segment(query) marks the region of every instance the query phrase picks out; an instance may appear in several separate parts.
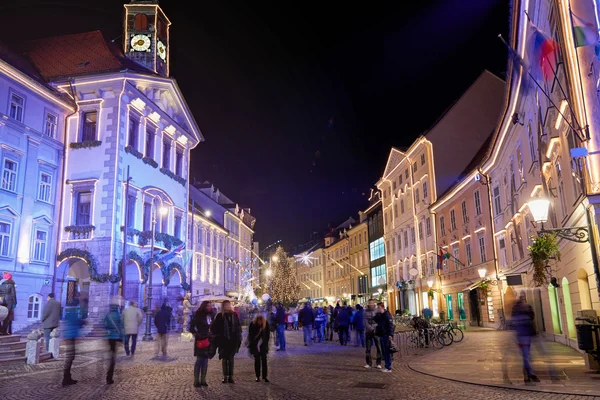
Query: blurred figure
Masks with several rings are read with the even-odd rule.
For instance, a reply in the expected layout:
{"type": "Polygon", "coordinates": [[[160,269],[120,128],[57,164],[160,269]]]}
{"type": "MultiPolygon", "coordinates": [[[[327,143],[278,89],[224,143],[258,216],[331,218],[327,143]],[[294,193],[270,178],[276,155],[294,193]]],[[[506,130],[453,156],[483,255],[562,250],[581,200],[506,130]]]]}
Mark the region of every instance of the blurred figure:
{"type": "Polygon", "coordinates": [[[117,342],[121,342],[124,334],[123,323],[119,310],[120,310],[119,304],[111,304],[108,313],[105,318],[105,323],[108,335],[108,340],[110,352],[110,361],[106,379],[107,384],[111,384],[114,383],[113,378],[116,360],[117,342]]]}
{"type": "Polygon", "coordinates": [[[312,308],[310,302],[306,302],[305,305],[300,312],[299,318],[303,328],[304,341],[304,345],[307,346],[311,344],[312,329],[314,321],[314,316],[312,308]]]}
{"type": "Polygon", "coordinates": [[[388,373],[392,371],[392,358],[390,348],[395,330],[393,322],[393,318],[390,313],[386,310],[383,302],[379,302],[377,305],[377,312],[373,319],[377,324],[375,334],[379,337],[383,359],[386,367],[381,371],[388,373]]]}
{"type": "Polygon", "coordinates": [[[317,337],[319,343],[323,341],[324,341],[324,329],[327,321],[327,317],[322,308],[318,308],[317,313],[315,319],[315,330],[317,337]]]}
{"type": "Polygon", "coordinates": [[[523,291],[512,309],[512,325],[516,332],[518,346],[521,352],[523,360],[523,366],[524,382],[528,383],[532,381],[536,382],[540,381],[533,371],[530,361],[530,355],[532,338],[536,333],[536,329],[534,323],[535,314],[531,306],[526,301],[525,293],[523,291]]]}
{"type": "Polygon", "coordinates": [[[76,384],[77,380],[72,379],[71,373],[71,369],[76,353],[76,339],[79,337],[80,331],[85,322],[81,317],[79,307],[73,307],[65,309],[65,314],[63,334],[63,338],[66,349],[66,355],[63,373],[62,387],[66,386],[76,384]]]}
{"type": "Polygon", "coordinates": [[[298,324],[298,319],[299,317],[298,312],[296,309],[293,314],[293,328],[294,330],[298,330],[299,329],[298,324]]]}
{"type": "Polygon", "coordinates": [[[163,303],[160,310],[156,314],[154,318],[154,322],[157,329],[158,338],[156,347],[155,356],[158,356],[161,351],[164,357],[168,356],[167,355],[167,331],[170,325],[171,319],[171,313],[167,304],[163,303]]]}
{"type": "Polygon", "coordinates": [[[275,318],[277,333],[277,339],[279,346],[278,351],[286,351],[285,326],[285,311],[283,305],[279,303],[276,310],[275,318]]]}
{"type": "Polygon", "coordinates": [[[363,312],[363,308],[360,304],[356,304],[356,311],[353,318],[353,322],[355,333],[355,340],[356,348],[360,346],[365,347],[364,325],[363,312]]]}
{"type": "Polygon", "coordinates": [[[377,325],[374,318],[377,312],[374,299],[369,299],[367,308],[363,312],[363,321],[365,329],[366,349],[366,361],[365,368],[372,368],[372,358],[371,353],[372,345],[374,344],[376,348],[376,368],[381,369],[381,364],[382,358],[379,337],[375,333],[377,325]]]}
{"type": "Polygon", "coordinates": [[[61,313],[61,307],[60,303],[55,298],[54,292],[47,295],[47,302],[43,310],[42,317],[42,327],[44,331],[46,350],[48,353],[49,349],[50,335],[51,331],[59,326],[59,322],[61,313]]]}
{"type": "Polygon", "coordinates": [[[190,332],[194,335],[195,339],[194,353],[196,360],[194,370],[194,387],[207,386],[206,380],[208,360],[214,356],[212,350],[214,347],[214,338],[211,332],[211,326],[213,322],[213,309],[212,304],[208,301],[203,301],[194,315],[190,325],[190,332]]]}
{"type": "Polygon", "coordinates": [[[0,281],[0,305],[5,306],[8,310],[8,316],[2,321],[2,325],[0,328],[0,335],[12,335],[12,322],[14,318],[14,310],[17,305],[16,286],[15,282],[12,278],[12,274],[8,272],[4,272],[3,277],[0,281]]]}
{"type": "Polygon", "coordinates": [[[249,326],[248,337],[248,345],[250,354],[254,356],[254,366],[256,378],[256,382],[260,382],[261,370],[262,366],[262,377],[265,382],[269,382],[267,377],[268,373],[267,364],[267,357],[269,346],[269,341],[270,333],[265,318],[260,315],[253,320],[249,326]]]}
{"type": "Polygon", "coordinates": [[[191,316],[193,307],[191,301],[190,302],[191,295],[188,291],[185,295],[185,296],[183,300],[183,325],[182,330],[184,333],[188,333],[189,331],[190,316],[191,316]]]}
{"type": "Polygon", "coordinates": [[[219,350],[219,357],[222,361],[223,377],[222,383],[234,383],[233,375],[234,371],[234,356],[239,350],[242,340],[242,330],[238,315],[232,311],[232,307],[230,301],[226,300],[222,304],[222,311],[216,317],[212,326],[213,330],[219,350]]]}
{"type": "Polygon", "coordinates": [[[124,345],[125,351],[128,357],[131,353],[132,357],[135,353],[138,333],[139,327],[143,320],[143,315],[141,311],[137,306],[137,304],[135,301],[131,301],[129,306],[123,311],[122,316],[123,318],[125,335],[124,340],[124,345]],[[129,344],[130,338],[132,342],[131,345],[131,351],[129,344]]]}
{"type": "Polygon", "coordinates": [[[337,312],[336,319],[336,324],[338,331],[339,342],[342,346],[346,346],[348,342],[349,338],[349,327],[350,313],[344,301],[344,306],[339,308],[337,312]]]}

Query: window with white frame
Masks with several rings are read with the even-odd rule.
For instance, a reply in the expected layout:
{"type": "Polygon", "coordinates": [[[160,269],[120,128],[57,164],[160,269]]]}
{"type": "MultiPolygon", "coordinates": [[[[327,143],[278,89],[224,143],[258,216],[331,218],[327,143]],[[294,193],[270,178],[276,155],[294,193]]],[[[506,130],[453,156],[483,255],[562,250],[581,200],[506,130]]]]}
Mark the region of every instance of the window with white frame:
{"type": "Polygon", "coordinates": [[[75,224],[79,226],[90,225],[91,221],[91,206],[92,196],[90,191],[83,191],[77,193],[76,202],[76,209],[75,224]]]}
{"type": "Polygon", "coordinates": [[[520,143],[517,147],[517,166],[519,174],[520,182],[524,182],[525,180],[525,175],[524,160],[522,152],[522,147],[520,143]]]}
{"type": "Polygon", "coordinates": [[[397,218],[398,218],[398,204],[394,204],[394,217],[397,218]]]}
{"type": "Polygon", "coordinates": [[[428,190],[427,181],[425,181],[422,183],[423,189],[423,197],[425,200],[428,196],[428,190]]]}
{"type": "Polygon", "coordinates": [[[129,118],[129,127],[127,145],[131,147],[136,150],[138,149],[139,124],[139,120],[137,116],[131,115],[129,118]]]}
{"type": "Polygon", "coordinates": [[[28,300],[27,319],[30,320],[39,320],[40,318],[41,302],[41,296],[36,294],[29,296],[28,300]]]}
{"type": "Polygon", "coordinates": [[[427,217],[426,222],[426,232],[427,236],[431,236],[431,221],[430,217],[427,217]]]}
{"type": "Polygon", "coordinates": [[[3,162],[2,181],[1,188],[8,191],[15,192],[17,188],[17,179],[18,163],[14,160],[8,158],[4,158],[3,162]]]}
{"type": "Polygon", "coordinates": [[[403,214],[405,210],[404,205],[404,201],[405,200],[401,199],[400,204],[400,212],[403,214]]]}
{"type": "Polygon", "coordinates": [[[534,233],[533,226],[531,222],[531,215],[527,214],[524,219],[525,223],[526,232],[527,238],[527,243],[529,247],[533,244],[533,237],[534,233]]]}
{"type": "Polygon", "coordinates": [[[97,119],[98,111],[87,111],[82,113],[82,127],[80,139],[81,142],[92,141],[96,140],[97,136],[97,119]]]}
{"type": "Polygon", "coordinates": [[[474,192],[474,200],[476,215],[481,215],[482,211],[481,210],[481,203],[480,194],[479,190],[478,190],[474,192]]]}
{"type": "Polygon", "coordinates": [[[46,114],[46,115],[44,127],[44,135],[45,135],[51,138],[55,138],[56,136],[57,124],[58,119],[56,115],[49,113],[46,114]]]}
{"type": "Polygon", "coordinates": [[[39,181],[38,196],[38,200],[50,203],[51,199],[52,177],[50,173],[42,172],[41,171],[39,181]]]}
{"type": "Polygon", "coordinates": [[[457,229],[456,225],[455,210],[453,209],[451,210],[450,211],[450,215],[451,231],[455,231],[457,229]]]}
{"type": "Polygon", "coordinates": [[[24,109],[25,101],[23,97],[14,93],[11,93],[10,103],[9,108],[9,114],[10,118],[14,119],[20,122],[23,122],[24,109]]]}
{"type": "Polygon", "coordinates": [[[486,262],[486,258],[485,239],[483,235],[484,234],[479,234],[478,237],[479,248],[481,256],[481,262],[484,263],[486,262]]]}
{"type": "Polygon", "coordinates": [[[531,125],[531,120],[528,124],[528,135],[529,145],[530,155],[532,162],[535,162],[537,158],[536,153],[534,137],[531,125]]]}
{"type": "Polygon", "coordinates": [[[419,190],[420,189],[416,188],[415,193],[415,197],[416,205],[419,205],[420,201],[420,195],[419,190]]]}
{"type": "Polygon", "coordinates": [[[511,188],[517,189],[515,172],[514,157],[512,156],[510,156],[510,161],[509,165],[510,171],[510,180],[511,188]]]}
{"type": "Polygon", "coordinates": [[[10,247],[11,235],[12,225],[9,223],[0,221],[0,256],[8,257],[10,254],[10,247]]]}
{"type": "Polygon", "coordinates": [[[446,234],[445,229],[445,220],[444,216],[440,216],[440,231],[442,236],[444,236],[446,234]]]}
{"type": "Polygon", "coordinates": [[[506,241],[504,237],[500,237],[499,240],[499,259],[500,267],[502,268],[506,267],[507,263],[506,252],[506,245],[505,241],[506,241]]]}
{"type": "Polygon", "coordinates": [[[493,189],[494,210],[496,216],[500,215],[502,212],[501,197],[500,192],[500,188],[497,184],[493,189]]]}
{"type": "Polygon", "coordinates": [[[421,157],[421,165],[424,165],[425,163],[425,154],[421,154],[420,159],[421,157]]]}
{"type": "Polygon", "coordinates": [[[414,244],[416,240],[415,229],[414,225],[413,227],[410,228],[411,232],[411,242],[414,244]]]}
{"type": "Polygon", "coordinates": [[[510,236],[511,245],[512,261],[516,263],[518,250],[517,245],[517,241],[516,236],[514,231],[511,231],[510,236]]]}
{"type": "Polygon", "coordinates": [[[405,230],[404,233],[404,247],[407,248],[408,246],[408,230],[405,230]]]}
{"type": "Polygon", "coordinates": [[[47,251],[48,238],[48,234],[45,230],[35,229],[35,236],[33,256],[33,261],[44,262],[46,261],[47,251]]]}
{"type": "Polygon", "coordinates": [[[423,240],[423,225],[421,220],[418,225],[418,229],[419,235],[420,240],[423,240]]]}
{"type": "Polygon", "coordinates": [[[460,270],[459,257],[459,248],[457,244],[456,244],[452,246],[452,253],[455,270],[456,271],[460,270]]]}
{"type": "Polygon", "coordinates": [[[463,200],[461,204],[461,208],[463,223],[464,224],[466,225],[469,221],[468,217],[467,212],[466,200],[463,200]]]}
{"type": "Polygon", "coordinates": [[[471,266],[472,264],[472,256],[471,241],[472,240],[468,239],[466,240],[465,241],[465,246],[466,260],[466,264],[467,266],[471,266]]]}

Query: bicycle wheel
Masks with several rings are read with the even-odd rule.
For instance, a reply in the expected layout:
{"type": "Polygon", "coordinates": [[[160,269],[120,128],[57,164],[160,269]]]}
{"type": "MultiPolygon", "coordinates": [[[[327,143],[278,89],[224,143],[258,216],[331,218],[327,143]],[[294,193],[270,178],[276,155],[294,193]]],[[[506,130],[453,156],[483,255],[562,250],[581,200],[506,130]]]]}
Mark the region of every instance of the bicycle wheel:
{"type": "Polygon", "coordinates": [[[451,331],[450,331],[453,337],[453,341],[457,342],[461,342],[463,340],[464,336],[464,335],[463,331],[459,328],[452,328],[451,331]]]}
{"type": "Polygon", "coordinates": [[[452,344],[453,340],[453,338],[450,332],[445,330],[442,330],[438,335],[438,337],[441,343],[443,343],[444,346],[448,346],[452,344]]]}
{"type": "Polygon", "coordinates": [[[439,334],[435,334],[433,331],[430,335],[430,341],[432,344],[434,348],[439,349],[444,347],[444,343],[441,342],[439,338],[439,334]]]}

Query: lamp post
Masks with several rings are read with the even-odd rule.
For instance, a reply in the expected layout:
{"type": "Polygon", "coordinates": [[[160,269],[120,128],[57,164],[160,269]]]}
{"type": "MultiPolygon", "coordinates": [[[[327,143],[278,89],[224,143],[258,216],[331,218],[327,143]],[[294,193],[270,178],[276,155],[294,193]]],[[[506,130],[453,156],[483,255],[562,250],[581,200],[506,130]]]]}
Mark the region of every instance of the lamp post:
{"type": "Polygon", "coordinates": [[[590,214],[584,205],[584,209],[586,216],[587,226],[557,228],[551,229],[545,229],[543,225],[548,219],[550,200],[541,197],[527,203],[535,222],[541,224],[541,229],[537,231],[538,235],[549,233],[554,234],[561,238],[572,242],[581,243],[589,242],[593,267],[596,279],[596,285],[599,298],[600,296],[600,273],[597,255],[597,246],[596,239],[592,231],[592,224],[590,214]]]}
{"type": "Polygon", "coordinates": [[[152,341],[153,339],[151,332],[151,325],[152,309],[151,305],[152,297],[152,270],[154,263],[154,249],[155,235],[156,213],[154,201],[157,197],[160,202],[159,214],[162,216],[166,215],[168,211],[160,197],[155,195],[152,199],[151,204],[152,223],[151,240],[150,263],[148,274],[147,286],[146,317],[146,330],[142,339],[144,341],[152,341]]]}

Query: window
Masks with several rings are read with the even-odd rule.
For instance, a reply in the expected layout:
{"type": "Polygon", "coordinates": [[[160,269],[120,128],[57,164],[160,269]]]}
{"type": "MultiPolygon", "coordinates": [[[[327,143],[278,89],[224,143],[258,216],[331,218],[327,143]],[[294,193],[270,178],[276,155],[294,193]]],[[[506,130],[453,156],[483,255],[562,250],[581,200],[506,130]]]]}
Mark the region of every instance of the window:
{"type": "Polygon", "coordinates": [[[18,162],[5,158],[3,163],[2,182],[1,188],[12,192],[16,192],[17,180],[17,174],[18,162]]]}
{"type": "Polygon", "coordinates": [[[33,258],[34,261],[42,262],[46,261],[47,237],[47,232],[40,230],[36,230],[35,233],[34,251],[33,258]]]}
{"type": "Polygon", "coordinates": [[[533,238],[534,232],[532,228],[533,228],[531,221],[531,216],[532,215],[528,214],[525,217],[525,226],[526,230],[527,242],[528,246],[531,246],[533,243],[533,238]]]}
{"type": "Polygon", "coordinates": [[[564,183],[562,174],[562,170],[560,162],[560,157],[556,162],[555,169],[556,167],[556,173],[558,185],[558,189],[561,208],[563,219],[567,214],[567,206],[564,187],[564,183]]]}
{"type": "Polygon", "coordinates": [[[170,140],[165,138],[164,140],[163,138],[163,146],[162,163],[162,167],[165,168],[169,169],[170,159],[170,155],[171,147],[170,140]]]}
{"type": "Polygon", "coordinates": [[[399,176],[399,185],[401,185],[403,181],[403,177],[401,173],[399,176]]]}
{"type": "Polygon", "coordinates": [[[483,235],[479,235],[478,239],[480,252],[481,256],[481,261],[482,263],[486,262],[485,242],[485,239],[483,235]]]}
{"type": "Polygon", "coordinates": [[[178,149],[177,148],[176,155],[176,160],[175,171],[176,175],[180,176],[181,178],[183,175],[183,152],[178,149]]]}
{"type": "Polygon", "coordinates": [[[83,113],[83,121],[81,135],[81,142],[90,141],[96,140],[97,118],[97,111],[89,111],[83,113]]]}
{"type": "Polygon", "coordinates": [[[423,187],[423,196],[425,200],[428,196],[428,188],[427,183],[425,180],[422,185],[423,187]]]}
{"type": "Polygon", "coordinates": [[[375,260],[381,258],[385,256],[384,247],[384,242],[383,238],[380,238],[375,241],[370,243],[369,248],[370,246],[370,252],[371,260],[375,260]]]}
{"type": "Polygon", "coordinates": [[[445,234],[445,220],[444,216],[440,216],[440,231],[442,236],[446,235],[445,234]]]}
{"type": "Polygon", "coordinates": [[[388,225],[389,224],[388,213],[389,212],[385,212],[384,217],[385,215],[385,225],[388,225]]]}
{"type": "Polygon", "coordinates": [[[78,192],[76,200],[77,200],[76,209],[76,219],[75,223],[79,226],[86,225],[90,225],[91,203],[91,192],[88,191],[84,192],[78,192]]]}
{"type": "Polygon", "coordinates": [[[41,297],[38,295],[31,295],[28,299],[28,305],[27,318],[33,320],[39,320],[40,318],[40,313],[41,297]]]}
{"type": "Polygon", "coordinates": [[[520,182],[524,182],[525,180],[524,161],[521,148],[521,147],[520,143],[517,148],[517,164],[519,173],[520,181],[520,182]]]}
{"type": "Polygon", "coordinates": [[[407,169],[405,169],[405,179],[408,179],[409,177],[409,170],[407,169]]]}
{"type": "Polygon", "coordinates": [[[512,155],[510,158],[510,165],[509,163],[510,171],[510,176],[511,190],[513,187],[516,191],[517,188],[515,180],[516,180],[515,175],[514,161],[514,157],[512,155]]]}
{"type": "Polygon", "coordinates": [[[426,220],[426,234],[427,236],[431,236],[431,220],[429,216],[426,220]]]}
{"type": "Polygon", "coordinates": [[[38,200],[44,201],[49,203],[51,199],[51,185],[52,177],[50,174],[42,172],[40,175],[40,178],[38,192],[38,200]]]}
{"type": "Polygon", "coordinates": [[[476,215],[481,215],[481,206],[480,193],[479,191],[475,191],[474,194],[474,202],[476,211],[476,215]]]}
{"type": "Polygon", "coordinates": [[[408,247],[408,230],[405,230],[404,233],[404,246],[405,248],[408,247]]]}
{"type": "Polygon", "coordinates": [[[0,256],[8,257],[9,256],[11,232],[11,224],[3,222],[0,222],[0,256]]]}
{"type": "Polygon", "coordinates": [[[535,145],[534,138],[531,126],[531,121],[528,125],[528,134],[529,144],[530,154],[532,162],[536,162],[535,145]]]}
{"type": "Polygon", "coordinates": [[[510,234],[511,246],[512,260],[514,263],[517,259],[517,251],[518,253],[517,244],[517,240],[515,236],[516,236],[514,232],[511,232],[510,234]]]}
{"type": "Polygon", "coordinates": [[[412,171],[414,174],[417,170],[417,162],[415,162],[413,164],[412,171]]]}
{"type": "Polygon", "coordinates": [[[400,202],[400,211],[403,215],[404,211],[404,203],[403,198],[400,202]]]}
{"type": "Polygon", "coordinates": [[[130,228],[134,228],[135,224],[135,211],[136,199],[135,195],[128,195],[127,198],[127,208],[126,206],[127,214],[127,227],[130,228]]]}
{"type": "Polygon", "coordinates": [[[154,142],[155,138],[153,130],[147,127],[146,132],[145,154],[145,156],[150,158],[154,158],[154,142]]]}
{"type": "Polygon", "coordinates": [[[467,214],[466,200],[463,200],[461,204],[461,208],[462,214],[463,224],[465,224],[466,225],[469,221],[467,214]]]}
{"type": "Polygon", "coordinates": [[[174,219],[174,235],[176,238],[180,238],[181,236],[181,229],[182,217],[180,216],[176,216],[174,219]]]}
{"type": "Polygon", "coordinates": [[[423,238],[423,226],[422,222],[419,222],[418,227],[418,231],[420,240],[424,239],[423,238]]]}
{"type": "Polygon", "coordinates": [[[454,263],[455,271],[460,269],[459,258],[459,249],[458,245],[454,245],[453,247],[452,245],[452,254],[454,263]]]}
{"type": "Polygon", "coordinates": [[[421,154],[420,158],[421,160],[421,165],[424,165],[425,163],[425,154],[421,154]]]}
{"type": "Polygon", "coordinates": [[[506,247],[505,238],[503,237],[499,239],[499,241],[500,267],[502,268],[506,267],[506,260],[507,262],[506,255],[506,247]]]}
{"type": "Polygon", "coordinates": [[[466,261],[466,265],[471,267],[472,263],[472,256],[471,243],[470,239],[467,239],[465,242],[466,261]]]}
{"type": "Polygon", "coordinates": [[[494,207],[495,209],[495,215],[497,216],[501,214],[502,213],[501,204],[500,189],[498,185],[493,188],[494,207]]]}
{"type": "Polygon", "coordinates": [[[411,233],[411,242],[414,244],[416,242],[415,227],[411,227],[410,229],[411,233]]]}
{"type": "Polygon", "coordinates": [[[47,113],[46,116],[44,128],[44,134],[49,137],[52,138],[56,138],[57,121],[58,120],[57,116],[49,113],[47,113]]]}
{"type": "Polygon", "coordinates": [[[143,13],[135,14],[135,18],[134,25],[136,31],[143,31],[148,30],[148,24],[147,15],[143,13]]]}
{"type": "Polygon", "coordinates": [[[417,206],[420,202],[419,190],[418,187],[415,191],[415,198],[416,204],[417,206]]]}
{"type": "Polygon", "coordinates": [[[450,211],[450,215],[451,231],[455,231],[457,229],[456,226],[455,210],[453,209],[451,210],[450,211]]]}
{"type": "Polygon", "coordinates": [[[392,190],[395,191],[396,189],[396,181],[393,181],[392,184],[392,190]]]}
{"type": "Polygon", "coordinates": [[[146,202],[145,202],[143,206],[143,230],[146,231],[150,231],[151,229],[151,204],[146,202]]]}
{"type": "Polygon", "coordinates": [[[387,265],[383,264],[382,265],[375,267],[371,269],[371,277],[372,285],[378,286],[386,283],[386,266],[387,265]]]}
{"type": "Polygon", "coordinates": [[[130,116],[129,121],[129,125],[128,140],[127,142],[128,146],[132,147],[132,148],[137,150],[138,144],[138,135],[139,121],[135,118],[130,116]]]}
{"type": "Polygon", "coordinates": [[[24,98],[14,93],[11,93],[11,96],[9,114],[10,118],[12,118],[20,122],[23,122],[24,98]]]}

